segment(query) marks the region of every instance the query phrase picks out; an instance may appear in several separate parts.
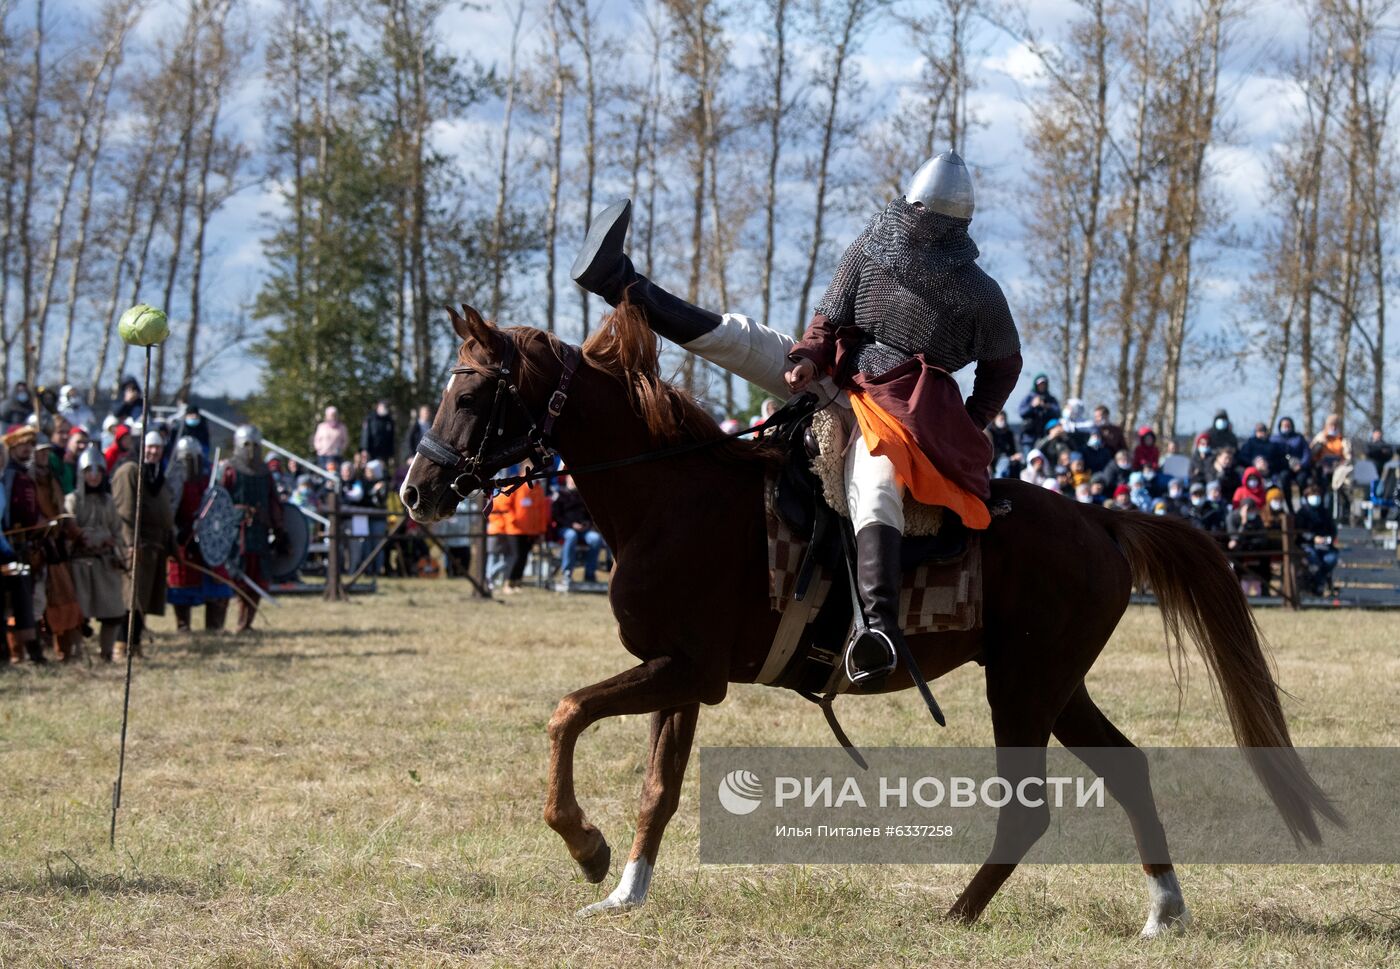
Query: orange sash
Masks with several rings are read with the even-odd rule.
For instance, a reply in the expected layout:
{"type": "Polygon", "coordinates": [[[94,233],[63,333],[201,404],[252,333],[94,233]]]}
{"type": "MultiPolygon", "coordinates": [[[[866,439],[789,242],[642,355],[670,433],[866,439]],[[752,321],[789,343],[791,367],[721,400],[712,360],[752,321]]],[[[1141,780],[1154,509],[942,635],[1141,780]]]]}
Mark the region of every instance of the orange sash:
{"type": "Polygon", "coordinates": [[[987,528],[990,523],[990,515],[984,501],[946,478],[934,465],[904,426],[880,406],[865,392],[852,389],[849,396],[867,448],[874,455],[887,457],[894,465],[898,479],[918,502],[947,508],[958,514],[967,527],[978,530],[987,528]]]}

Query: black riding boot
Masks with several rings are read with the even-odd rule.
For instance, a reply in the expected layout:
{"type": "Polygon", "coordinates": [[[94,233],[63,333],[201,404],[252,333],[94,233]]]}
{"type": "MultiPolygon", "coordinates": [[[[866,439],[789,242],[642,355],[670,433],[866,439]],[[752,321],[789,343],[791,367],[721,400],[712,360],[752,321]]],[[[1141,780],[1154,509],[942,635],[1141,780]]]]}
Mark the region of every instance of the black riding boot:
{"type": "Polygon", "coordinates": [[[684,344],[709,332],[723,321],[720,315],[692,304],[661,288],[637,271],[623,249],[631,214],[631,200],[623,200],[610,206],[596,217],[590,227],[583,246],[571,269],[572,278],[583,288],[601,297],[612,306],[617,306],[626,296],[631,304],[641,310],[648,324],[656,333],[676,343],[684,344]]]}
{"type": "Polygon", "coordinates": [[[902,534],[892,526],[876,523],[861,528],[855,537],[857,558],[856,565],[857,587],[867,625],[866,631],[854,638],[848,647],[845,659],[846,674],[854,685],[866,689],[875,689],[898,664],[894,637],[902,637],[899,603],[902,572],[900,557],[902,534]]]}

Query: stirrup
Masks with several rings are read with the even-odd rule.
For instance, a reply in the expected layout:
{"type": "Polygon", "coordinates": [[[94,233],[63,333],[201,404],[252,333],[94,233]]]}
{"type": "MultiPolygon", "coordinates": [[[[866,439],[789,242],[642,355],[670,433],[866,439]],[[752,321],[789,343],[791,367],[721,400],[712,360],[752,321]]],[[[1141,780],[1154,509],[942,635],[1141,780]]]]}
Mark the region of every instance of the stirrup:
{"type": "Polygon", "coordinates": [[[851,639],[845,652],[844,665],[847,678],[854,685],[869,685],[881,681],[896,669],[898,661],[896,649],[889,635],[880,629],[868,628],[851,639]],[[880,650],[884,655],[882,661],[873,666],[857,667],[852,659],[859,646],[872,647],[880,650]]]}

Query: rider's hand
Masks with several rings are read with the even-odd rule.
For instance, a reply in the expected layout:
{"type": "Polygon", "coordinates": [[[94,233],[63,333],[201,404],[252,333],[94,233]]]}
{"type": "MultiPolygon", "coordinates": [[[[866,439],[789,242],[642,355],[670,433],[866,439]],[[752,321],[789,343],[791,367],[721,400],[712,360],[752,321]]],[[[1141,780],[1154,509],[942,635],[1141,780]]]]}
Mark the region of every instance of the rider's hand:
{"type": "Polygon", "coordinates": [[[816,367],[809,359],[801,359],[783,375],[789,389],[793,394],[801,393],[816,376],[816,367]]]}

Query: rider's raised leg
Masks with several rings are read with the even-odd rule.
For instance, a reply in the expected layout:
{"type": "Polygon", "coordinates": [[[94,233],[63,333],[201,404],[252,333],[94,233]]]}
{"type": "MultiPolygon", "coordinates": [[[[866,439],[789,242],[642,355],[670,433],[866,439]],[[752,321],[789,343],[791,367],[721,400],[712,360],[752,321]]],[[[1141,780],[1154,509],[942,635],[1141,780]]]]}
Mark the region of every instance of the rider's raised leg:
{"type": "Polygon", "coordinates": [[[870,453],[859,427],[854,432],[846,454],[847,506],[855,533],[857,588],[868,629],[849,644],[845,660],[847,676],[857,686],[874,688],[895,668],[898,658],[893,638],[903,636],[899,604],[902,576],[900,553],[904,525],[903,490],[890,459],[870,453]]]}
{"type": "Polygon", "coordinates": [[[626,295],[630,304],[640,311],[653,331],[716,365],[731,372],[784,400],[790,395],[782,375],[791,365],[786,358],[795,342],[791,337],[738,314],[720,314],[682,300],[637,271],[623,248],[631,204],[625,200],[607,208],[593,222],[571,273],[576,282],[616,307],[626,295]]]}

